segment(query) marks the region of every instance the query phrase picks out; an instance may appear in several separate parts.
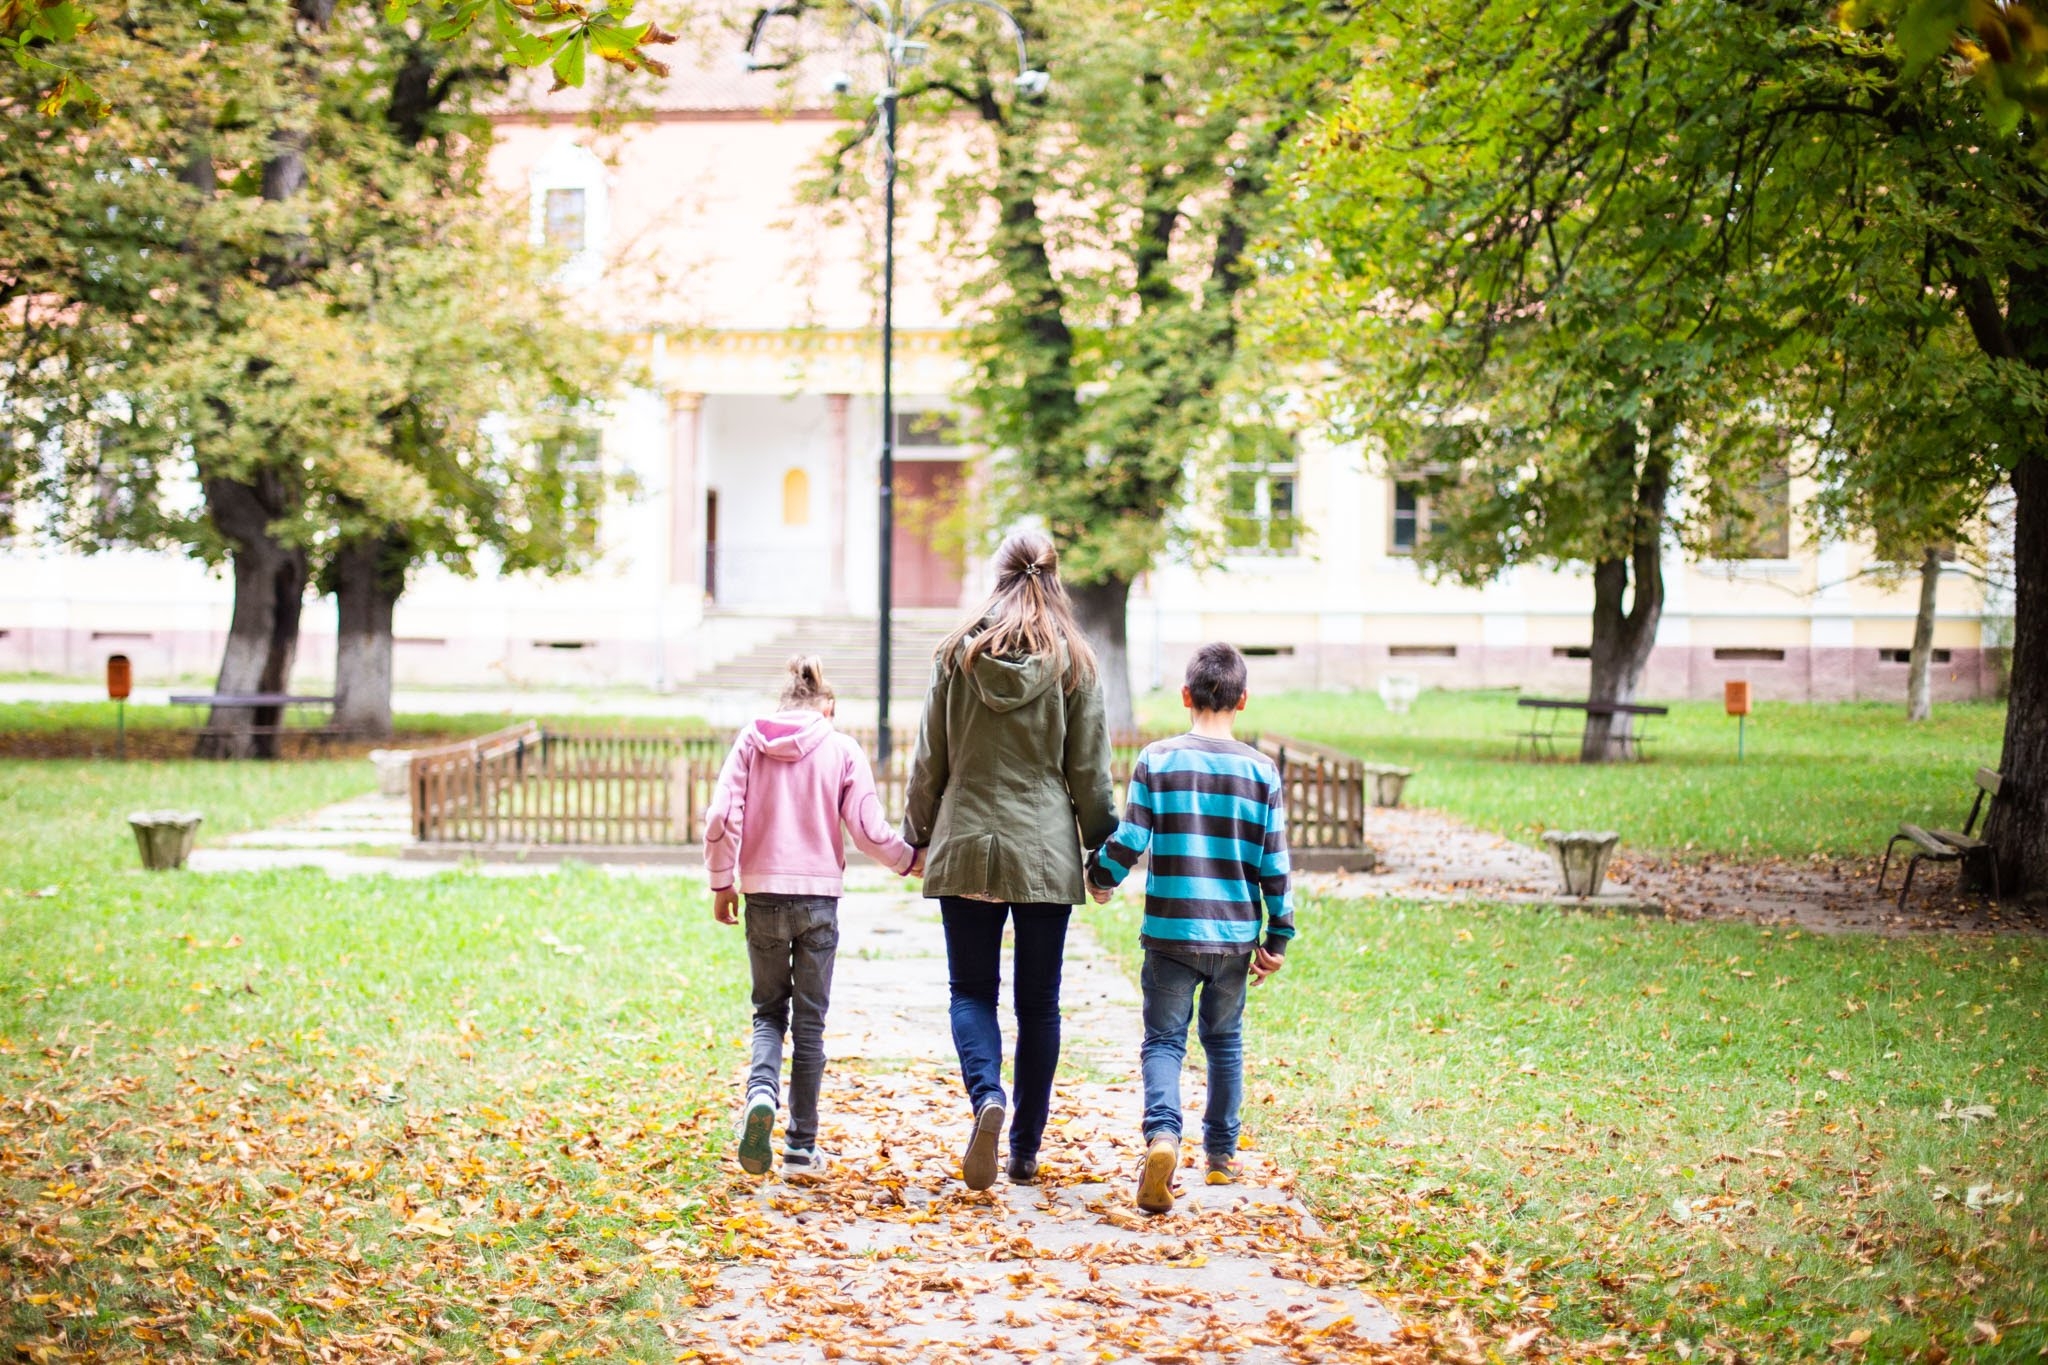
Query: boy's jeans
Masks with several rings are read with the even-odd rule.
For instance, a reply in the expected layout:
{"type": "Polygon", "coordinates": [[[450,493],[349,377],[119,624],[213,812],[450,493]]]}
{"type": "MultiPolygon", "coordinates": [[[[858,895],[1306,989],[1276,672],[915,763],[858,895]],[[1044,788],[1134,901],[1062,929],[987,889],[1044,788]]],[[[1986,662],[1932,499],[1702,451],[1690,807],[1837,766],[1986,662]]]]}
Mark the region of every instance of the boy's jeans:
{"type": "Polygon", "coordinates": [[[838,940],[837,897],[763,894],[744,896],[746,930],[752,973],[753,1027],[748,1092],[763,1091],[779,1099],[783,1032],[791,1035],[791,1063],[785,1148],[808,1149],[816,1144],[818,1095],[826,1059],[822,1041],[838,940]]]}
{"type": "Polygon", "coordinates": [[[1181,1075],[1198,987],[1200,994],[1198,1033],[1208,1060],[1208,1092],[1203,1141],[1208,1155],[1227,1157],[1236,1151],[1243,1086],[1242,1021],[1252,953],[1175,954],[1147,946],[1141,976],[1144,1034],[1141,1056],[1144,1097],[1143,1134],[1147,1143],[1164,1135],[1178,1142],[1182,1130],[1181,1075]]]}

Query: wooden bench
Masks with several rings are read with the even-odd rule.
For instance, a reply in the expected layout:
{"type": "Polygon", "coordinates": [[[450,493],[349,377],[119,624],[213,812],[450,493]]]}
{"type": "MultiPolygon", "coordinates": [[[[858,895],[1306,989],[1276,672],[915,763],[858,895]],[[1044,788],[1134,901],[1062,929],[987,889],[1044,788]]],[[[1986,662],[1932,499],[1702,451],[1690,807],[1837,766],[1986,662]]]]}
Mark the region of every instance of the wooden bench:
{"type": "Polygon", "coordinates": [[[220,733],[280,737],[288,734],[326,741],[342,733],[334,725],[294,726],[285,723],[285,713],[288,709],[320,706],[332,709],[334,697],[270,692],[247,693],[177,694],[167,698],[170,705],[250,710],[253,714],[249,723],[217,728],[197,727],[194,734],[220,733]]]}
{"type": "MultiPolygon", "coordinates": [[[[1633,722],[1649,717],[1668,715],[1668,706],[1525,697],[1517,699],[1517,706],[1532,711],[1527,729],[1517,732],[1515,756],[1519,761],[1525,744],[1532,761],[1545,752],[1555,759],[1559,720],[1568,712],[1626,718],[1633,722]]],[[[1632,723],[1620,733],[1610,731],[1608,744],[1614,755],[1625,760],[1640,760],[1643,756],[1641,746],[1646,741],[1637,724],[1632,723]]]]}
{"type": "Polygon", "coordinates": [[[1978,768],[1974,780],[1977,789],[1962,830],[1926,829],[1908,822],[1901,822],[1898,831],[1888,842],[1880,871],[1878,890],[1882,892],[1894,848],[1902,841],[1914,845],[1898,900],[1899,909],[1903,910],[1917,866],[1923,861],[1963,863],[1966,858],[1982,855],[1990,867],[1994,899],[2002,899],[1996,857],[1990,855],[1989,845],[1977,832],[1989,823],[1991,806],[1995,804],[2002,782],[2001,773],[1987,768],[1978,768]]]}

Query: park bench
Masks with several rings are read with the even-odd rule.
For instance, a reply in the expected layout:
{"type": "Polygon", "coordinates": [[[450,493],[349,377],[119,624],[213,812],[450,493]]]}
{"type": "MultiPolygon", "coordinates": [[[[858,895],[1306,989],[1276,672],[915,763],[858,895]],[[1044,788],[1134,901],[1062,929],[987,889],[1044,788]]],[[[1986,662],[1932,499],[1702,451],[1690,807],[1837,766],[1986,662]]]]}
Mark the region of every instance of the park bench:
{"type": "Polygon", "coordinates": [[[1668,707],[1654,705],[1524,697],[1517,700],[1517,706],[1531,712],[1526,727],[1515,734],[1517,759],[1521,758],[1525,745],[1532,761],[1546,755],[1555,759],[1559,723],[1566,714],[1624,716],[1632,722],[1625,731],[1610,732],[1609,743],[1615,756],[1629,760],[1641,760],[1644,740],[1640,722],[1648,717],[1668,715],[1668,707]]]}
{"type": "Polygon", "coordinates": [[[1994,899],[2002,899],[1996,859],[1978,830],[1987,827],[2003,781],[2000,772],[1986,768],[1977,769],[1974,781],[1977,789],[1962,830],[1928,829],[1903,821],[1888,843],[1881,866],[1878,890],[1882,892],[1893,850],[1901,841],[1914,845],[1898,900],[1899,909],[1903,910],[1917,866],[1923,861],[1964,863],[1966,859],[1979,858],[1989,866],[1994,899]]]}
{"type": "MultiPolygon", "coordinates": [[[[229,732],[241,735],[282,737],[287,734],[323,741],[336,737],[341,732],[331,724],[294,726],[286,724],[286,712],[297,708],[320,707],[332,708],[335,700],[332,696],[301,695],[277,692],[178,694],[168,697],[170,705],[249,710],[249,722],[224,728],[229,732]]],[[[207,726],[195,728],[195,733],[207,733],[207,726]]]]}

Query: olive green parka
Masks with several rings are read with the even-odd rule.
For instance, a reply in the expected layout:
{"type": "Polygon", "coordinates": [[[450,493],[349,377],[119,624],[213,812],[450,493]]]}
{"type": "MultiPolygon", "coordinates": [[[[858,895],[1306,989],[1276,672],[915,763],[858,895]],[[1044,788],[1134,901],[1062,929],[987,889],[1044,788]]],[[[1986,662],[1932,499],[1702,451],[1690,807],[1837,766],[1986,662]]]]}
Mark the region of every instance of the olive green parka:
{"type": "Polygon", "coordinates": [[[912,846],[927,849],[923,888],[927,897],[958,896],[1018,903],[1079,904],[1085,895],[1081,853],[1105,842],[1119,825],[1110,772],[1111,755],[1100,683],[1093,677],[1069,693],[1062,685],[1068,657],[995,658],[983,653],[963,673],[958,650],[936,662],[925,703],[907,794],[903,836],[912,846]]]}

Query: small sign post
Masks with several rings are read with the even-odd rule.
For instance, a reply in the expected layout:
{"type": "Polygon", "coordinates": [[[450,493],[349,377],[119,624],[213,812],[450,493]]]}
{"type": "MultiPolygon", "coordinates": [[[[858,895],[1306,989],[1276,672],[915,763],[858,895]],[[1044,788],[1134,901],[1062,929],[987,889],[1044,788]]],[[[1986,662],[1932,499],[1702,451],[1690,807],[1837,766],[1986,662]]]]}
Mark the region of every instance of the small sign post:
{"type": "Polygon", "coordinates": [[[117,760],[125,762],[125,702],[132,690],[132,669],[129,658],[123,654],[115,654],[108,657],[106,668],[106,676],[108,696],[117,703],[117,760]]]}
{"type": "Polygon", "coordinates": [[[1724,685],[1724,702],[1726,713],[1738,718],[1738,762],[1743,762],[1746,736],[1746,717],[1751,711],[1751,684],[1747,681],[1726,681],[1724,685]]]}

